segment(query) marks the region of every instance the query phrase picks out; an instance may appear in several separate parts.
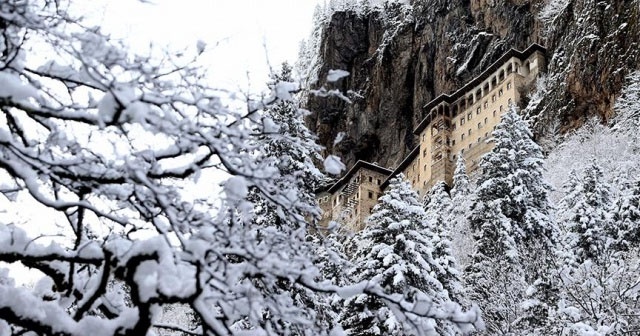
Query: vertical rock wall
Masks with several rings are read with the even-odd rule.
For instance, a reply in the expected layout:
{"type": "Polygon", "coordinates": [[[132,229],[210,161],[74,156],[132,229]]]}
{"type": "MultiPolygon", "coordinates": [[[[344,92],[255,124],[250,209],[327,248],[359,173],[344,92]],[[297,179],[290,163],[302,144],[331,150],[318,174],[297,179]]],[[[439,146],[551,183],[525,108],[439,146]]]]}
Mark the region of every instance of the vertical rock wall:
{"type": "Polygon", "coordinates": [[[551,19],[541,20],[539,13],[547,3],[543,0],[416,0],[411,9],[394,6],[362,15],[351,12],[334,12],[321,34],[319,78],[324,79],[330,69],[348,70],[352,75],[335,83],[311,83],[312,88],[336,88],[348,93],[351,104],[337,98],[309,98],[308,107],[314,113],[306,120],[329,152],[340,155],[349,166],[359,159],[377,163],[386,167],[395,167],[416,144],[412,131],[423,116],[422,106],[441,93],[452,92],[478,74],[510,48],[524,49],[533,42],[547,46],[549,63],[549,93],[537,107],[528,112],[535,117],[537,134],[544,136],[551,128],[550,124],[557,123],[563,131],[576,127],[588,116],[597,115],[607,118],[611,116],[613,99],[623,85],[625,76],[630,70],[638,68],[639,16],[640,6],[637,1],[616,1],[612,4],[587,0],[569,1],[566,7],[551,19]],[[344,140],[334,146],[334,139],[341,131],[346,134],[344,140]]]}

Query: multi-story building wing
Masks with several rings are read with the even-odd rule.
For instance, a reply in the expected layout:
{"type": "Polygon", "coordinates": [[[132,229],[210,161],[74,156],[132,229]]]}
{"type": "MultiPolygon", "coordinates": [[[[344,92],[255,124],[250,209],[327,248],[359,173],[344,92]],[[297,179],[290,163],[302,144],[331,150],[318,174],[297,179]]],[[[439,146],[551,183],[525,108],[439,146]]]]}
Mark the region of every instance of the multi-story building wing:
{"type": "Polygon", "coordinates": [[[412,185],[423,194],[438,181],[451,183],[457,155],[463,155],[467,161],[468,171],[475,170],[481,156],[491,150],[493,144],[489,140],[494,129],[500,121],[501,115],[509,109],[510,105],[520,103],[521,96],[529,92],[539,73],[545,66],[545,50],[542,46],[534,44],[522,52],[512,49],[477,77],[452,94],[443,94],[425,105],[426,116],[413,132],[419,137],[420,150],[418,170],[406,173],[410,181],[414,179],[420,182],[412,185]]]}
{"type": "Polygon", "coordinates": [[[321,222],[321,226],[324,226],[331,221],[336,221],[340,223],[347,229],[354,232],[362,229],[364,225],[364,220],[368,217],[381,194],[382,189],[381,185],[393,171],[374,164],[363,161],[358,161],[341,179],[327,189],[318,193],[317,198],[323,213],[321,222]]]}
{"type": "Polygon", "coordinates": [[[485,71],[452,94],[442,94],[424,106],[425,116],[414,131],[419,143],[394,171],[359,160],[346,175],[327,190],[317,194],[324,214],[320,225],[325,225],[331,220],[337,221],[351,230],[358,231],[364,226],[364,221],[371,211],[378,197],[388,184],[389,179],[402,172],[420,195],[424,195],[436,182],[441,181],[451,184],[457,156],[463,154],[467,162],[467,170],[471,173],[476,169],[481,157],[492,149],[491,135],[502,115],[513,105],[518,104],[523,96],[531,90],[537,77],[545,68],[545,48],[535,43],[523,51],[512,49],[491,65],[485,71]]]}

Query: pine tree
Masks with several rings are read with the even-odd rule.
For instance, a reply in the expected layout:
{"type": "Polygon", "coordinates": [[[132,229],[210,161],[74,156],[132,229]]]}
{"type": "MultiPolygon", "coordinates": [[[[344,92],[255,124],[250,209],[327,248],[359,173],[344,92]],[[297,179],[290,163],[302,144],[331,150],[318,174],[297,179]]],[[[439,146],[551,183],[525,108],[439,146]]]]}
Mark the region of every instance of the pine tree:
{"type": "Polygon", "coordinates": [[[632,237],[630,227],[637,227],[638,201],[637,185],[633,187],[630,194],[622,197],[612,209],[610,187],[605,180],[600,166],[594,161],[586,168],[580,178],[573,178],[566,183],[566,194],[560,205],[559,212],[563,214],[564,240],[560,254],[563,258],[559,264],[561,289],[559,305],[559,323],[564,330],[595,334],[629,334],[637,331],[636,327],[639,323],[640,309],[637,303],[640,298],[640,270],[637,259],[638,249],[633,240],[627,241],[627,237],[632,237]]]}
{"type": "Polygon", "coordinates": [[[621,196],[616,203],[615,210],[613,214],[613,224],[611,228],[614,231],[609,234],[616,237],[616,247],[620,250],[628,250],[632,248],[640,247],[640,180],[633,183],[628,193],[621,196]]]}
{"type": "Polygon", "coordinates": [[[464,291],[461,282],[461,277],[456,260],[453,255],[449,223],[445,219],[451,208],[451,200],[447,190],[447,185],[443,182],[439,182],[434,185],[429,194],[429,201],[426,212],[426,218],[424,230],[429,234],[426,238],[430,240],[431,244],[434,248],[433,257],[436,263],[439,267],[436,270],[437,278],[447,291],[450,298],[458,302],[464,301],[464,291]]]}
{"type": "MultiPolygon", "coordinates": [[[[352,258],[354,266],[349,272],[352,282],[358,282],[369,278],[382,286],[386,293],[400,295],[411,302],[417,302],[427,297],[431,298],[434,304],[439,305],[450,301],[447,293],[436,277],[432,276],[440,266],[433,257],[434,248],[427,237],[433,233],[424,230],[425,212],[410,184],[401,176],[393,179],[368,219],[365,229],[356,235],[354,239],[359,243],[352,258]]],[[[413,334],[414,325],[398,320],[390,310],[378,299],[365,295],[359,295],[346,300],[340,318],[340,323],[348,335],[400,335],[413,334]]],[[[439,333],[446,335],[454,334],[451,324],[444,323],[437,326],[439,333]]],[[[433,328],[434,326],[425,325],[420,328],[433,328]]]]}
{"type": "Polygon", "coordinates": [[[507,221],[499,230],[506,230],[505,234],[512,237],[513,243],[498,241],[497,244],[504,244],[500,249],[504,252],[510,251],[510,258],[517,258],[519,250],[515,244],[527,243],[540,239],[550,241],[554,240],[554,226],[551,222],[549,215],[551,209],[548,198],[549,185],[543,179],[543,156],[541,148],[533,140],[533,136],[526,121],[521,118],[514,109],[502,116],[502,120],[493,133],[495,146],[491,152],[484,157],[481,163],[482,173],[477,194],[477,199],[472,209],[471,224],[475,231],[485,222],[482,217],[485,208],[490,204],[489,211],[497,211],[502,215],[497,217],[507,221]]]}
{"type": "MultiPolygon", "coordinates": [[[[302,119],[303,115],[290,91],[293,87],[292,69],[287,63],[283,63],[280,73],[274,74],[271,81],[268,85],[276,97],[281,98],[261,114],[263,128],[257,131],[262,132],[258,139],[261,144],[260,152],[277,161],[276,167],[280,176],[287,177],[275,181],[281,190],[288,190],[285,197],[300,203],[309,205],[307,215],[313,221],[318,218],[316,204],[315,191],[323,178],[323,174],[314,166],[313,159],[317,158],[320,148],[315,141],[315,137],[305,126],[302,119]]],[[[248,198],[255,206],[251,224],[257,240],[266,245],[275,247],[284,244],[287,238],[293,236],[305,242],[302,253],[310,255],[321,247],[316,245],[317,241],[310,239],[306,219],[285,217],[283,212],[272,205],[271,201],[255,187],[250,188],[248,198]]],[[[301,314],[310,314],[309,319],[324,329],[333,324],[333,317],[330,313],[328,295],[314,293],[306,288],[295,285],[288,279],[280,279],[267,281],[258,277],[251,280],[265,297],[275,297],[284,302],[288,302],[291,310],[299,310],[301,314]]],[[[261,323],[271,324],[273,329],[290,335],[304,335],[304,330],[292,323],[274,318],[271,311],[263,310],[261,323]]],[[[245,318],[235,325],[240,329],[252,329],[256,327],[245,318]]]]}
{"type": "Polygon", "coordinates": [[[541,328],[548,310],[548,301],[553,301],[553,295],[547,291],[536,290],[535,286],[544,287],[551,285],[545,266],[541,268],[540,262],[549,264],[556,245],[557,231],[550,217],[551,207],[548,198],[549,185],[543,180],[543,157],[541,148],[535,143],[527,122],[513,109],[502,116],[502,120],[493,133],[495,145],[491,152],[484,156],[481,163],[482,174],[469,218],[475,241],[474,265],[470,267],[472,285],[475,289],[475,295],[483,304],[489,331],[496,333],[514,332],[517,324],[526,329],[541,328]],[[540,294],[539,298],[531,298],[529,294],[540,294]],[[521,305],[527,299],[527,305],[521,305]],[[501,282],[501,286],[494,285],[501,282]]]}
{"type": "Polygon", "coordinates": [[[453,178],[453,186],[451,190],[451,206],[448,213],[447,220],[451,228],[452,252],[461,269],[465,269],[470,264],[471,248],[473,245],[473,238],[467,217],[473,202],[473,195],[472,185],[467,174],[464,157],[459,154],[453,178]]]}
{"type": "Polygon", "coordinates": [[[459,197],[467,198],[471,194],[472,188],[466,168],[466,163],[463,155],[459,154],[457,158],[456,165],[454,172],[453,179],[453,186],[451,190],[451,195],[452,199],[459,197]]]}
{"type": "Polygon", "coordinates": [[[576,189],[567,191],[568,196],[563,201],[561,207],[565,216],[563,223],[568,232],[564,244],[570,251],[574,251],[570,256],[573,263],[580,264],[588,259],[597,260],[603,253],[609,244],[613,243],[614,237],[611,237],[611,222],[608,216],[611,200],[609,188],[603,180],[603,174],[595,159],[590,166],[585,169],[582,180],[578,185],[569,184],[576,189]]]}

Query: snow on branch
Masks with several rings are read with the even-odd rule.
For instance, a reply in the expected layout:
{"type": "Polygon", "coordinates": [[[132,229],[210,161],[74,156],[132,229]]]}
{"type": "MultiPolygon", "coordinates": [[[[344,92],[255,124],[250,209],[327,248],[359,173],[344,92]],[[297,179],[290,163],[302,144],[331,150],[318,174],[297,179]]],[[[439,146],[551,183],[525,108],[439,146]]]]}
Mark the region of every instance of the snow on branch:
{"type": "MultiPolygon", "coordinates": [[[[307,112],[299,107],[296,95],[300,89],[291,76],[291,68],[285,66],[269,85],[271,92],[261,99],[240,101],[235,94],[212,87],[195,62],[206,46],[199,42],[193,50],[154,58],[134,54],[95,27],[87,28],[80,19],[65,11],[66,1],[37,3],[12,0],[0,3],[0,27],[6,27],[0,43],[0,162],[2,184],[1,205],[10,211],[0,213],[0,261],[36,269],[43,277],[33,289],[18,287],[3,270],[0,276],[0,334],[115,335],[146,335],[151,329],[211,335],[264,334],[329,334],[336,320],[329,310],[331,294],[359,293],[378,297],[405,318],[419,324],[418,320],[449,319],[462,325],[479,325],[478,311],[432,307],[427,296],[420,305],[386,293],[372,282],[364,287],[343,287],[326,282],[316,262],[319,246],[312,238],[312,228],[322,215],[314,194],[326,177],[314,164],[324,161],[327,172],[338,174],[345,168],[334,156],[323,160],[315,137],[302,122],[307,112]],[[191,318],[178,321],[159,321],[163,309],[175,306],[184,307],[191,318]],[[34,43],[57,51],[51,59],[38,65],[34,43]],[[37,221],[26,214],[41,213],[37,221]]],[[[314,94],[351,101],[339,91],[321,89],[314,94]]],[[[339,72],[331,74],[337,79],[346,73],[339,72]]]]}

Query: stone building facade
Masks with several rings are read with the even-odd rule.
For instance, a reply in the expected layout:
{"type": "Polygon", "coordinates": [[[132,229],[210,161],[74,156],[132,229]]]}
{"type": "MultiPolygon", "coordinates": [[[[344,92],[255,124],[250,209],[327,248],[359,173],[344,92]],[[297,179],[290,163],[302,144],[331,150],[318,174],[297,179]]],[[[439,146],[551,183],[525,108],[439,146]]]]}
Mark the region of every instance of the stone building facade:
{"type": "Polygon", "coordinates": [[[335,221],[340,223],[347,229],[351,231],[360,231],[364,226],[364,220],[368,217],[381,194],[382,190],[382,183],[389,177],[392,172],[391,170],[363,161],[358,161],[342,178],[325,190],[321,191],[317,194],[318,203],[323,212],[321,222],[321,227],[325,227],[331,221],[335,221]]]}
{"type": "Polygon", "coordinates": [[[481,74],[452,94],[442,94],[424,106],[425,116],[414,131],[420,142],[401,163],[398,167],[392,170],[359,160],[345,176],[325,191],[318,193],[319,203],[324,213],[320,225],[326,225],[332,220],[339,222],[349,230],[357,231],[363,228],[365,219],[370,213],[378,198],[393,176],[403,173],[420,195],[424,195],[436,182],[441,181],[451,184],[458,154],[463,155],[467,163],[467,170],[471,173],[476,169],[481,157],[492,149],[491,135],[502,116],[511,106],[519,103],[522,97],[532,89],[539,74],[545,70],[545,48],[535,44],[523,51],[512,49],[491,65],[481,74]]]}

